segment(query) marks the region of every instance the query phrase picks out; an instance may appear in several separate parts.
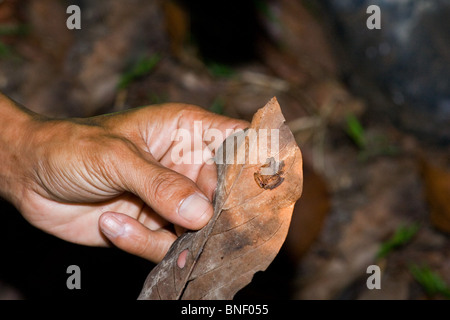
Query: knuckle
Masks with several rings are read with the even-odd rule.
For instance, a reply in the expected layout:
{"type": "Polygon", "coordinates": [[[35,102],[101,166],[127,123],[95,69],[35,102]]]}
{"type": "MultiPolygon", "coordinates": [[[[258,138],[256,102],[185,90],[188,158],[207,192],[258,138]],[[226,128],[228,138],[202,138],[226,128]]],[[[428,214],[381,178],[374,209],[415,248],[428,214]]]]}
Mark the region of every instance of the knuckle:
{"type": "Polygon", "coordinates": [[[163,200],[173,198],[173,197],[179,188],[177,187],[186,183],[184,178],[172,172],[168,171],[164,171],[159,173],[154,177],[149,186],[151,195],[158,199],[158,198],[163,200]]]}
{"type": "Polygon", "coordinates": [[[107,153],[116,156],[120,155],[126,152],[129,152],[130,148],[130,145],[126,140],[118,138],[112,138],[108,137],[104,142],[102,146],[101,147],[107,150],[107,153]]]}
{"type": "Polygon", "coordinates": [[[102,159],[105,164],[111,165],[117,168],[122,168],[121,163],[128,162],[136,157],[133,149],[131,143],[125,140],[120,138],[110,137],[106,137],[98,143],[96,150],[94,150],[102,159]]]}
{"type": "Polygon", "coordinates": [[[134,248],[133,253],[138,256],[142,257],[148,260],[155,262],[160,262],[168,250],[168,247],[164,245],[160,239],[154,234],[149,235],[137,237],[139,238],[134,241],[134,248]]]}
{"type": "Polygon", "coordinates": [[[154,247],[154,242],[152,237],[150,236],[139,236],[134,242],[134,253],[139,256],[148,256],[152,255],[154,247]]]}

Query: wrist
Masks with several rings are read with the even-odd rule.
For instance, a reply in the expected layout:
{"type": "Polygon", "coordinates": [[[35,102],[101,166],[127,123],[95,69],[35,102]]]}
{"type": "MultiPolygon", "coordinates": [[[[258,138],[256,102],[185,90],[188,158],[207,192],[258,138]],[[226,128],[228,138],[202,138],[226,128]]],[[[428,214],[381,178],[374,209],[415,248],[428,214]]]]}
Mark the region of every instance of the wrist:
{"type": "Polygon", "coordinates": [[[33,133],[39,121],[37,120],[38,116],[17,105],[5,96],[0,93],[0,189],[0,196],[18,207],[22,195],[26,184],[26,163],[30,160],[26,145],[30,145],[33,135],[33,133]]]}

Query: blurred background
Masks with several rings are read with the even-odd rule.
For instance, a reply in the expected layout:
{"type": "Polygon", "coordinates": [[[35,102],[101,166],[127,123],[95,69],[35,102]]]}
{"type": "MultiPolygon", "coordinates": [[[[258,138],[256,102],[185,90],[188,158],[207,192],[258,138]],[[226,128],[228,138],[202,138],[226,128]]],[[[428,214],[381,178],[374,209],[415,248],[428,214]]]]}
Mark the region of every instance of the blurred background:
{"type": "MultiPolygon", "coordinates": [[[[150,104],[180,102],[195,104],[217,113],[247,120],[275,95],[304,155],[304,194],[296,205],[288,237],[279,255],[265,273],[256,274],[252,283],[238,294],[235,298],[301,299],[450,299],[450,43],[450,0],[360,0],[346,1],[268,0],[237,1],[141,0],[2,0],[0,4],[0,90],[33,111],[55,117],[86,117],[150,104]],[[81,30],[68,30],[66,9],[71,3],[81,7],[81,30]],[[366,285],[368,266],[374,264],[381,268],[381,290],[369,290],[366,285]],[[369,30],[366,25],[368,6],[374,4],[381,8],[381,29],[369,30]]],[[[67,243],[33,228],[6,201],[0,200],[3,230],[0,234],[0,299],[114,298],[136,299],[153,264],[114,249],[85,247],[67,243]],[[66,269],[71,263],[81,267],[81,290],[68,290],[66,269]]]]}

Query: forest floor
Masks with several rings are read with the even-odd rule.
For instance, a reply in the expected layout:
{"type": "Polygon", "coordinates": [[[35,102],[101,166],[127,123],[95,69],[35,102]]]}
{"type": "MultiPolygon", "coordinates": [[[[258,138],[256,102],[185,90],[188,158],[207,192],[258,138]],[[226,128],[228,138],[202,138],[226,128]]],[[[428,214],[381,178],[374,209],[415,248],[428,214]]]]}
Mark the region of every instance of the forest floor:
{"type": "MultiPolygon", "coordinates": [[[[132,0],[125,5],[120,1],[96,1],[82,7],[82,30],[69,30],[65,27],[67,18],[65,2],[56,0],[22,1],[11,0],[0,3],[0,90],[34,111],[56,117],[84,117],[157,103],[178,102],[194,104],[214,112],[247,120],[272,97],[276,97],[303,153],[305,168],[304,194],[296,206],[288,238],[279,255],[266,272],[257,274],[252,283],[235,298],[305,299],[450,299],[450,205],[449,194],[450,166],[448,150],[425,142],[417,134],[401,129],[390,116],[397,107],[368,79],[355,72],[351,82],[359,83],[357,92],[341,74],[351,71],[351,61],[345,61],[345,51],[333,35],[332,25],[314,8],[306,9],[297,2],[279,1],[275,10],[260,9],[257,29],[249,28],[246,20],[224,22],[217,11],[202,20],[174,2],[132,0]],[[380,267],[381,290],[370,290],[367,285],[371,264],[380,267]],[[220,29],[210,30],[224,36],[223,41],[215,39],[203,24],[222,24],[220,29]],[[243,29],[234,31],[233,23],[243,29]]],[[[65,267],[76,262],[91,269],[86,290],[81,295],[99,295],[132,298],[137,295],[152,264],[113,250],[78,247],[33,230],[7,203],[1,203],[3,211],[8,211],[7,231],[0,236],[0,244],[6,263],[0,266],[0,298],[70,296],[65,287],[65,267]]]]}

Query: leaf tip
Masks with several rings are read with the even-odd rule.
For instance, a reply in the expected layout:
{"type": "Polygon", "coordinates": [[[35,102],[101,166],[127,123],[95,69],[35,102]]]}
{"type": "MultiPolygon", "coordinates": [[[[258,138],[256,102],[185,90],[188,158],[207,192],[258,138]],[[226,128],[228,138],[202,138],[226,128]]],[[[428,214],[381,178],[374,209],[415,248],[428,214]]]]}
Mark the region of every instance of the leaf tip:
{"type": "Polygon", "coordinates": [[[275,96],[266,103],[264,107],[260,108],[254,115],[252,123],[253,127],[261,126],[262,122],[268,125],[269,122],[278,124],[273,127],[277,127],[286,121],[282,113],[281,108],[276,97],[275,96]],[[261,120],[265,118],[267,119],[265,122],[261,120]]]}

